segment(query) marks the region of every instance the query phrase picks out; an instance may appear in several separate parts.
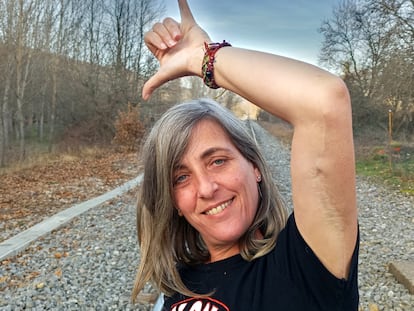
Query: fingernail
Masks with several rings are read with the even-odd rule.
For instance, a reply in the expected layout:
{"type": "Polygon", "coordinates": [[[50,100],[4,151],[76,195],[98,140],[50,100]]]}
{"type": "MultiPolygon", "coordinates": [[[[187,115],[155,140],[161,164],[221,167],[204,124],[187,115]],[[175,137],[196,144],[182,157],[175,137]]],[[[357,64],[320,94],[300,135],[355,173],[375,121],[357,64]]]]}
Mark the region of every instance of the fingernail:
{"type": "Polygon", "coordinates": [[[168,43],[169,47],[171,47],[175,45],[176,43],[177,42],[173,40],[169,40],[168,43]]]}
{"type": "Polygon", "coordinates": [[[164,49],[163,50],[168,48],[168,47],[165,43],[161,43],[160,45],[160,49],[164,49]]]}

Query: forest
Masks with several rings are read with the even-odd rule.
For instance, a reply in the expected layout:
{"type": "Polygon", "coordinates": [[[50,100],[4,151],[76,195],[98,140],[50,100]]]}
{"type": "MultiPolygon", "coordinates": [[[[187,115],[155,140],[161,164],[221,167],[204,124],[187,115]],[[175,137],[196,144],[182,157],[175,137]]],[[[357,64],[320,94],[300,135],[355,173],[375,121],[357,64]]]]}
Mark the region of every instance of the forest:
{"type": "MultiPolygon", "coordinates": [[[[143,39],[144,34],[154,22],[163,17],[166,8],[160,0],[0,0],[0,166],[4,167],[15,161],[22,161],[39,149],[50,152],[81,144],[107,144],[113,142],[119,128],[119,118],[132,113],[138,127],[143,129],[138,136],[168,107],[184,99],[209,95],[209,91],[196,80],[190,79],[184,83],[173,81],[162,88],[147,102],[142,102],[140,94],[143,83],[157,68],[156,62],[147,51],[143,39]]],[[[386,137],[391,120],[393,138],[407,142],[414,141],[414,0],[342,0],[333,10],[332,18],[321,22],[319,30],[323,38],[319,58],[320,65],[341,76],[347,84],[352,98],[355,132],[386,137]]],[[[238,99],[230,94],[224,94],[220,100],[230,107],[237,104],[238,99]]],[[[259,118],[267,119],[265,113],[260,113],[259,118]]]]}

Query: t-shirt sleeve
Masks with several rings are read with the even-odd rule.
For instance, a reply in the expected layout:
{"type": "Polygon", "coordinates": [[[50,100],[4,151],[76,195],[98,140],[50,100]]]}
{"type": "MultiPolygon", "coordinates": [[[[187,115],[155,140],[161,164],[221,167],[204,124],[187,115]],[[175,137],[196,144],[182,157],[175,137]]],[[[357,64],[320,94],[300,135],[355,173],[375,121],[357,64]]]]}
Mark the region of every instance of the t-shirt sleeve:
{"type": "Polygon", "coordinates": [[[335,310],[357,310],[358,306],[358,288],[357,275],[359,243],[359,233],[356,243],[354,252],[351,261],[350,272],[347,279],[338,279],[328,271],[302,237],[296,225],[293,212],[288,219],[286,226],[279,235],[275,251],[275,259],[283,268],[285,275],[308,300],[312,304],[318,306],[319,310],[325,310],[330,307],[336,306],[335,310]]]}

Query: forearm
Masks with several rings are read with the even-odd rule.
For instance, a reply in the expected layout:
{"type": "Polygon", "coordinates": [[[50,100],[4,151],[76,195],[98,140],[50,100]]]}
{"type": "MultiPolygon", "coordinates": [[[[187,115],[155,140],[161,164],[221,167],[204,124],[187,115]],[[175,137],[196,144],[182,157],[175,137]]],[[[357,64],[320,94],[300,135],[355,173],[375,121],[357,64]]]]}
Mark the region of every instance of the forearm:
{"type": "Polygon", "coordinates": [[[222,48],[217,52],[214,73],[217,84],[240,95],[270,113],[286,120],[295,126],[308,121],[312,122],[325,112],[330,110],[332,105],[340,105],[342,100],[345,104],[349,101],[346,88],[341,80],[335,76],[315,66],[298,61],[283,57],[259,52],[235,48],[222,48]]]}

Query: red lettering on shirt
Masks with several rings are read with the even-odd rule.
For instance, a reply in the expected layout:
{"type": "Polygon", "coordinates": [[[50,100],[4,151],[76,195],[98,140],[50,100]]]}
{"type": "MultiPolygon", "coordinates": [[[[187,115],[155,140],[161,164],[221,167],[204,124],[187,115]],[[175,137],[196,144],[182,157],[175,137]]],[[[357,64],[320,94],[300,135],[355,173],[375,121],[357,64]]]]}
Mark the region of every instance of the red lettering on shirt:
{"type": "Polygon", "coordinates": [[[175,304],[171,307],[171,311],[230,311],[230,309],[223,303],[215,299],[207,297],[208,298],[190,298],[179,302],[175,304]]]}

